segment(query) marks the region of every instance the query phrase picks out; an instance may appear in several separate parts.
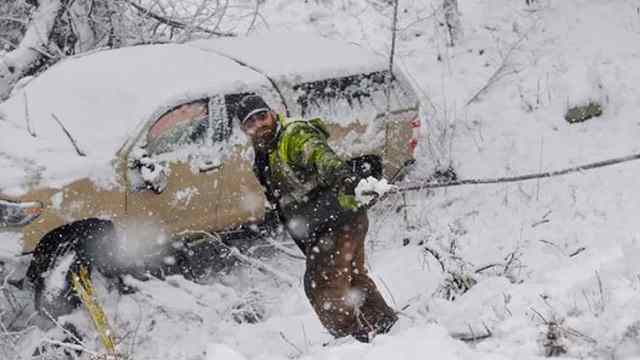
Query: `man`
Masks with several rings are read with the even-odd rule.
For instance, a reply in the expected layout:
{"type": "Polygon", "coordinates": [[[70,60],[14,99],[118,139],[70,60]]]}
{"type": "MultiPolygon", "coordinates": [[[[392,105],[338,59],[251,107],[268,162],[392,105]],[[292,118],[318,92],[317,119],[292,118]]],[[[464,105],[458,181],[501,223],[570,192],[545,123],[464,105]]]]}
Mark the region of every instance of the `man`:
{"type": "Polygon", "coordinates": [[[319,119],[306,121],[286,119],[283,115],[274,113],[261,97],[247,94],[238,104],[236,112],[242,131],[251,139],[255,152],[254,172],[264,188],[267,198],[275,207],[281,220],[306,257],[306,270],[304,278],[305,292],[322,324],[335,337],[353,336],[359,341],[368,342],[377,334],[388,332],[397,320],[397,315],[385,302],[364,266],[364,242],[368,228],[367,210],[357,202],[353,193],[358,181],[345,162],[337,156],[327,143],[328,133],[319,119]]]}

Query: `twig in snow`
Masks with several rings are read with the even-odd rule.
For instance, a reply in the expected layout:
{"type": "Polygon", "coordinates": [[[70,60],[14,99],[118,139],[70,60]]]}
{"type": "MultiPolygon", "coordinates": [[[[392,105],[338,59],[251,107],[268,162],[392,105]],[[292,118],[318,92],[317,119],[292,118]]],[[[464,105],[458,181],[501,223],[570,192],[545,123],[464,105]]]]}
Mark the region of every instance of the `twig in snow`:
{"type": "Polygon", "coordinates": [[[9,47],[10,50],[16,49],[18,46],[18,44],[15,44],[11,41],[2,36],[0,36],[0,41],[4,43],[5,45],[9,47]]]}
{"type": "Polygon", "coordinates": [[[69,139],[70,140],[78,155],[85,158],[86,154],[78,146],[76,141],[69,132],[63,124],[58,118],[55,114],[52,113],[51,115],[54,120],[59,124],[63,131],[69,139]]]}
{"type": "Polygon", "coordinates": [[[501,63],[491,76],[489,78],[483,87],[478,90],[465,104],[465,107],[476,101],[483,93],[497,81],[501,78],[509,74],[504,72],[508,64],[510,57],[513,52],[520,44],[526,37],[526,31],[509,49],[503,58],[501,63]]]}
{"type": "Polygon", "coordinates": [[[72,350],[82,351],[88,353],[93,356],[97,356],[97,353],[89,350],[82,346],[73,344],[46,338],[42,341],[49,344],[58,346],[68,348],[72,350]]]}
{"type": "Polygon", "coordinates": [[[530,310],[534,312],[537,316],[538,315],[543,322],[543,323],[547,324],[549,323],[545,317],[542,314],[532,307],[530,307],[530,310]]]}
{"type": "Polygon", "coordinates": [[[481,334],[476,335],[471,326],[469,324],[470,334],[464,333],[455,333],[451,334],[451,337],[460,340],[464,342],[475,342],[487,339],[493,335],[489,328],[483,323],[484,329],[485,327],[485,332],[481,334]]]}
{"type": "MultiPolygon", "coordinates": [[[[15,268],[5,276],[3,280],[2,286],[0,286],[0,290],[4,295],[7,302],[11,308],[11,314],[13,315],[13,319],[8,322],[7,326],[10,330],[18,320],[24,313],[27,308],[27,303],[21,306],[18,301],[16,297],[8,288],[9,280],[12,275],[15,271],[15,268]]],[[[5,326],[1,322],[0,325],[5,326]]]]}
{"type": "Polygon", "coordinates": [[[308,353],[309,349],[309,342],[305,327],[304,328],[304,323],[301,323],[302,330],[304,339],[306,352],[308,353]]]}
{"type": "Polygon", "coordinates": [[[135,350],[136,343],[138,336],[139,331],[142,321],[142,308],[140,302],[136,299],[134,300],[138,306],[138,312],[139,316],[133,333],[133,337],[130,344],[128,354],[131,358],[133,358],[136,348],[135,350]]]}
{"type": "Polygon", "coordinates": [[[394,305],[394,307],[397,307],[397,303],[393,294],[387,284],[381,276],[378,276],[382,284],[391,298],[392,302],[394,305]]]}
{"type": "Polygon", "coordinates": [[[549,219],[544,219],[537,221],[532,224],[531,227],[534,228],[540,225],[547,223],[551,222],[550,221],[549,219]]]}
{"type": "Polygon", "coordinates": [[[294,279],[287,275],[282,273],[261,261],[247,256],[243,254],[236,248],[232,248],[224,244],[230,251],[230,255],[234,257],[268,273],[270,273],[290,287],[293,287],[296,282],[294,279]]]}
{"type": "Polygon", "coordinates": [[[37,137],[36,133],[35,132],[32,128],[31,126],[29,110],[28,99],[26,89],[23,93],[24,103],[25,119],[28,133],[33,137],[37,137]]]}
{"type": "Polygon", "coordinates": [[[86,349],[87,347],[85,343],[74,334],[66,328],[59,323],[45,308],[42,308],[43,313],[59,328],[68,335],[79,344],[86,349]]]}
{"type": "Polygon", "coordinates": [[[519,257],[521,253],[519,255],[519,245],[514,251],[507,255],[505,259],[506,261],[503,274],[507,274],[507,273],[516,262],[519,261],[519,257]]]}
{"type": "Polygon", "coordinates": [[[569,257],[573,257],[577,255],[586,250],[586,247],[581,247],[579,248],[570,254],[569,253],[569,257]]]}
{"type": "MultiPolygon", "coordinates": [[[[0,274],[4,275],[3,281],[1,287],[0,285],[0,290],[4,295],[5,297],[7,302],[11,307],[12,312],[15,312],[18,306],[17,305],[17,301],[14,295],[8,290],[9,278],[14,274],[15,270],[16,269],[13,269],[5,275],[4,271],[0,274]]],[[[0,262],[0,266],[4,263],[0,262]]]]}
{"type": "Polygon", "coordinates": [[[281,339],[282,337],[283,341],[295,349],[298,353],[296,357],[298,357],[302,355],[303,353],[301,349],[286,337],[284,333],[281,331],[279,332],[281,339]]]}
{"type": "Polygon", "coordinates": [[[564,251],[561,247],[550,241],[543,239],[538,240],[543,243],[551,246],[557,249],[562,255],[566,255],[564,251]]]}
{"type": "Polygon", "coordinates": [[[443,261],[438,253],[430,248],[426,246],[424,247],[424,251],[432,255],[439,263],[443,272],[446,272],[445,266],[443,261]]]}
{"type": "Polygon", "coordinates": [[[305,257],[298,254],[276,241],[272,238],[268,236],[264,238],[268,243],[288,256],[295,259],[299,260],[303,260],[307,259],[305,257]]]}
{"type": "Polygon", "coordinates": [[[567,334],[583,340],[587,342],[592,344],[596,344],[597,340],[587,335],[586,335],[579,331],[570,327],[566,327],[562,329],[567,333],[567,334]]]}
{"type": "MultiPolygon", "coordinates": [[[[540,172],[542,171],[543,161],[543,155],[544,141],[544,137],[541,137],[540,144],[539,164],[539,168],[538,171],[540,172]]],[[[540,178],[538,178],[536,184],[536,201],[540,200],[539,196],[540,194],[540,178]]]]}
{"type": "Polygon", "coordinates": [[[474,270],[474,273],[480,273],[491,268],[496,267],[506,267],[506,265],[505,264],[495,263],[491,263],[493,264],[488,264],[480,267],[474,270]]]}
{"type": "Polygon", "coordinates": [[[218,235],[203,231],[186,231],[179,234],[180,235],[188,233],[191,234],[199,234],[205,236],[211,240],[215,241],[229,251],[229,255],[234,257],[265,272],[270,273],[290,287],[292,287],[296,284],[296,280],[289,276],[284,274],[261,261],[243,254],[236,248],[225,244],[218,235]]]}

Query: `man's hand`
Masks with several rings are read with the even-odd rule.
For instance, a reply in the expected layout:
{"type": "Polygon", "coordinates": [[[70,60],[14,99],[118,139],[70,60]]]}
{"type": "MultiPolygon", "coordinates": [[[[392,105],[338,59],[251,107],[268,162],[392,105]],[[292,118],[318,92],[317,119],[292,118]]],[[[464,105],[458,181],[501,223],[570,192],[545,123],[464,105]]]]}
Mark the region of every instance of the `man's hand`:
{"type": "Polygon", "coordinates": [[[388,184],[387,180],[383,179],[379,180],[373,177],[369,177],[361,180],[357,185],[355,189],[355,199],[360,206],[369,206],[373,204],[377,199],[381,197],[386,193],[396,188],[394,185],[388,184]]]}

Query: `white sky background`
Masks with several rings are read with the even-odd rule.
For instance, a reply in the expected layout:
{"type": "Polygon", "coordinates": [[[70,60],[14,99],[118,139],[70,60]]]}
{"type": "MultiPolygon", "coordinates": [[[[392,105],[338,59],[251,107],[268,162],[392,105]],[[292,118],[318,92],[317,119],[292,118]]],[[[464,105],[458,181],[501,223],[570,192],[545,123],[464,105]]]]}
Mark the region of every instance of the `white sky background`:
{"type": "MultiPolygon", "coordinates": [[[[292,289],[255,270],[238,271],[209,285],[197,285],[180,278],[136,284],[142,289],[138,294],[120,297],[113,295],[101,297],[120,334],[139,328],[122,346],[133,351],[134,359],[354,359],[530,359],[543,357],[548,321],[561,325],[560,341],[570,358],[628,358],[640,356],[640,264],[639,190],[640,163],[632,162],[559,178],[513,184],[462,187],[408,194],[407,225],[402,212],[393,211],[402,201],[396,197],[372,210],[367,251],[371,274],[394,307],[409,306],[390,335],[377,337],[369,346],[350,340],[322,347],[331,338],[320,325],[306,299],[300,283],[292,289]],[[454,240],[461,262],[450,261],[450,267],[469,271],[485,264],[502,263],[514,251],[518,262],[505,277],[492,270],[474,277],[479,283],[452,303],[434,295],[445,278],[435,260],[423,252],[424,244],[444,254],[454,240]],[[233,308],[253,291],[258,291],[267,318],[258,324],[235,324],[231,315],[233,308]],[[494,336],[473,346],[453,339],[449,334],[472,329],[479,332],[489,327],[494,336]],[[411,239],[409,246],[402,247],[403,238],[411,239]]],[[[640,125],[637,117],[640,98],[640,18],[635,1],[540,0],[531,8],[522,0],[460,0],[464,38],[456,47],[446,47],[444,29],[437,22],[441,17],[430,2],[401,1],[401,28],[398,62],[405,67],[428,104],[415,179],[428,175],[436,162],[452,163],[461,178],[505,176],[567,167],[640,151],[640,125]],[[562,119],[569,105],[596,98],[604,103],[604,116],[571,126],[562,119]],[[506,74],[475,102],[464,106],[504,61],[506,74]]],[[[369,1],[308,2],[283,0],[267,2],[261,12],[272,30],[311,30],[328,37],[347,39],[385,54],[390,42],[388,30],[390,9],[369,1]]],[[[303,263],[283,257],[274,258],[271,265],[297,279],[302,279],[303,263]]],[[[80,310],[68,318],[84,326],[96,349],[99,345],[84,314],[80,310]]],[[[2,248],[13,249],[18,239],[2,234],[2,248]]]]}

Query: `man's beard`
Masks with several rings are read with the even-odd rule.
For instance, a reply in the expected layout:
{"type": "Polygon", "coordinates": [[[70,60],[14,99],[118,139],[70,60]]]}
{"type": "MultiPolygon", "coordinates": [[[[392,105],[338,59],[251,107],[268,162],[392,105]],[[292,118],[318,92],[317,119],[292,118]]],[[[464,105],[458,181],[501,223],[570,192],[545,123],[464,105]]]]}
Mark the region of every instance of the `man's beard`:
{"type": "Polygon", "coordinates": [[[257,130],[255,134],[252,138],[253,145],[258,149],[263,150],[269,148],[272,144],[276,130],[275,127],[266,126],[257,130]]]}

